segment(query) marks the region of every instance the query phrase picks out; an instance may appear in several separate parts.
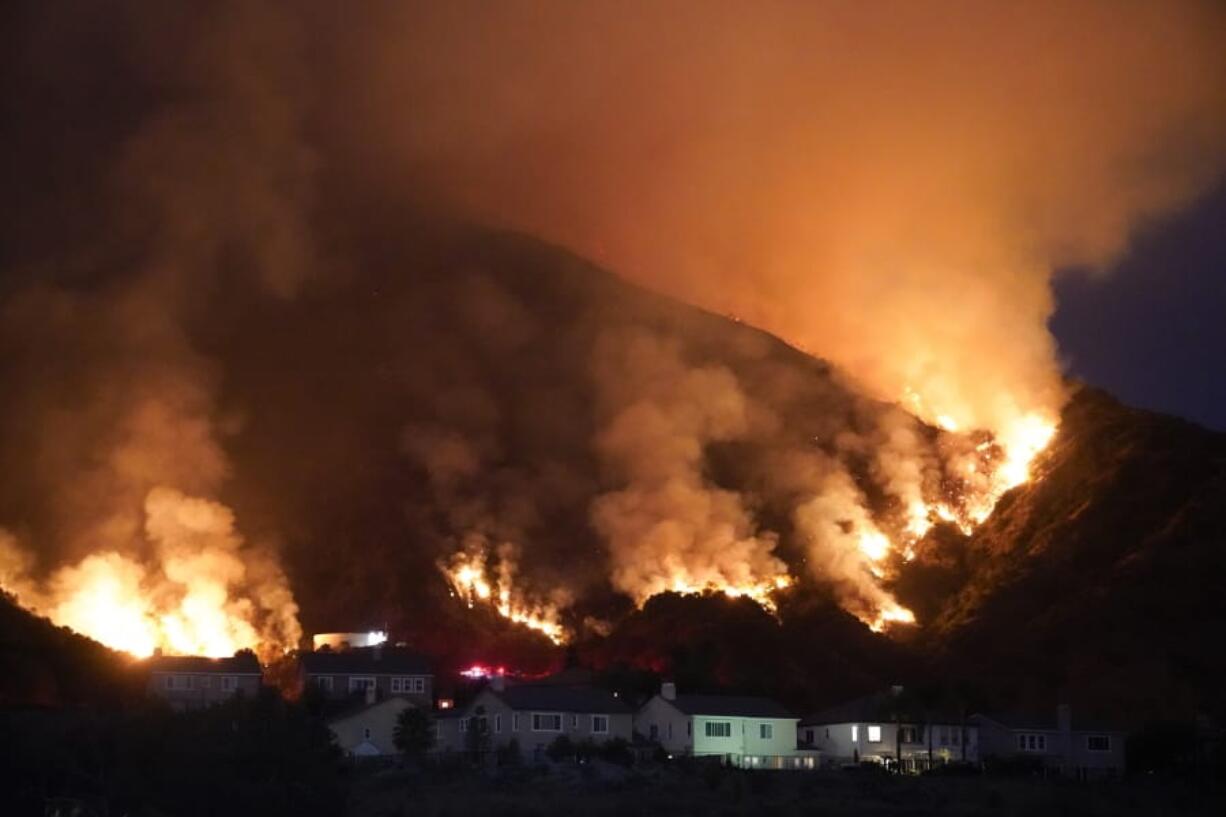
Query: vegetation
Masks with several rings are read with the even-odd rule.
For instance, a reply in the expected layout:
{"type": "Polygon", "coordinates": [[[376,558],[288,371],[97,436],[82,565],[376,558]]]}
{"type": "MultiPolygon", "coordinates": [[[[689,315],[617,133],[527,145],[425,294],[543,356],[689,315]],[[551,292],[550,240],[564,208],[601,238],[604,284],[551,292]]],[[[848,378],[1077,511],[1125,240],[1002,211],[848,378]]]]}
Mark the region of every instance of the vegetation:
{"type": "Polygon", "coordinates": [[[409,759],[420,762],[434,746],[435,738],[433,720],[427,711],[414,706],[408,706],[398,715],[393,737],[395,747],[409,759]]]}

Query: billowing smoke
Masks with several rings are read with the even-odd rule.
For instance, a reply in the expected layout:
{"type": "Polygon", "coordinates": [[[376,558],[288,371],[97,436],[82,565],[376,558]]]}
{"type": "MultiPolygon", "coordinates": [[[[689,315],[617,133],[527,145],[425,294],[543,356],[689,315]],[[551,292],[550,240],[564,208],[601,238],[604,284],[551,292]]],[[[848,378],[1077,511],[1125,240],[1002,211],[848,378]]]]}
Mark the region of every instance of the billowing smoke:
{"type": "Polygon", "coordinates": [[[398,4],[364,52],[363,93],[380,125],[367,148],[384,163],[431,182],[461,207],[574,247],[637,281],[760,326],[845,368],[881,399],[901,401],[927,421],[961,429],[986,428],[1017,452],[1031,444],[1035,424],[1053,422],[1063,399],[1056,349],[1047,329],[1052,271],[1070,265],[1102,267],[1122,252],[1134,227],[1188,201],[1213,180],[1226,158],[1226,11],[1214,2],[1044,0],[1007,6],[954,0],[936,3],[561,2],[398,4]]]}
{"type": "Polygon", "coordinates": [[[778,536],[759,529],[741,494],[712,485],[704,471],[706,449],[711,443],[745,438],[750,422],[748,402],[731,371],[719,366],[687,366],[676,344],[639,332],[599,339],[592,364],[602,411],[609,419],[595,441],[599,454],[620,488],[596,497],[592,509],[593,526],[609,543],[612,585],[640,603],[660,592],[699,592],[710,589],[765,599],[771,591],[788,584],[786,565],[773,555],[778,536]]]}
{"type": "Polygon", "coordinates": [[[339,616],[359,597],[414,622],[430,620],[407,587],[430,582],[534,623],[553,638],[586,596],[716,588],[768,599],[768,590],[807,576],[834,585],[846,607],[874,625],[908,618],[885,589],[893,564],[938,518],[973,527],[1049,440],[1064,394],[1047,320],[1053,270],[1108,265],[1136,227],[1189,201],[1220,174],[1226,154],[1226,11],[1203,2],[864,3],[516,2],[301,3],[285,13],[236,2],[199,7],[134,2],[83,11],[27,2],[4,12],[24,35],[4,59],[5,153],[16,157],[0,223],[0,412],[0,557],[5,585],[33,607],[79,623],[100,597],[149,645],[214,652],[255,643],[284,647],[298,638],[288,574],[319,610],[339,616]],[[510,227],[574,250],[647,287],[758,326],[837,366],[834,372],[752,332],[635,291],[572,258],[476,224],[510,227]]]}
{"type": "MultiPolygon", "coordinates": [[[[288,46],[281,24],[236,4],[199,17],[189,33],[180,15],[122,6],[114,10],[138,68],[132,84],[153,83],[164,98],[136,129],[111,144],[112,162],[101,175],[99,194],[115,204],[112,211],[95,214],[103,234],[52,254],[59,269],[6,268],[16,285],[2,306],[4,347],[12,351],[6,373],[14,385],[9,411],[30,421],[21,441],[31,465],[25,523],[43,519],[29,542],[10,534],[4,544],[10,554],[0,583],[28,606],[112,645],[143,656],[157,650],[227,656],[239,648],[286,649],[295,646],[301,634],[286,577],[267,548],[243,543],[231,511],[216,500],[231,470],[221,440],[226,422],[216,404],[217,367],[193,347],[188,328],[210,319],[202,300],[230,270],[252,276],[273,297],[290,296],[307,267],[310,244],[300,222],[309,198],[311,163],[296,137],[290,77],[278,75],[288,46]],[[30,571],[50,574],[40,582],[30,571]]],[[[31,23],[30,42],[36,43],[66,21],[53,11],[31,23]]],[[[48,69],[64,56],[49,52],[28,57],[48,69]]]]}

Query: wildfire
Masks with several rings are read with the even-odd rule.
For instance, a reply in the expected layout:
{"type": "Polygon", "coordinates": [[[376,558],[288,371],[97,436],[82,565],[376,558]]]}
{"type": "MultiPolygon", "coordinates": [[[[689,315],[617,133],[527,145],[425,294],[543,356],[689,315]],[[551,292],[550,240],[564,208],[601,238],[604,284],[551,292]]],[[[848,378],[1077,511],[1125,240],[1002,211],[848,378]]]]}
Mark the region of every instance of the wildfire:
{"type": "Polygon", "coordinates": [[[563,644],[569,639],[569,633],[560,621],[560,610],[566,600],[560,592],[554,602],[528,602],[516,593],[513,581],[515,571],[514,548],[507,543],[499,548],[494,579],[487,574],[487,551],[483,537],[473,537],[465,551],[454,554],[449,562],[440,563],[439,567],[451,586],[453,596],[460,598],[470,609],[480,603],[488,606],[501,616],[515,623],[540,632],[556,644],[563,644]]]}
{"type": "Polygon", "coordinates": [[[159,559],[151,564],[112,550],[89,555],[77,564],[63,567],[41,584],[28,577],[29,560],[16,550],[15,542],[0,537],[0,586],[15,596],[19,603],[61,625],[136,657],[148,657],[158,650],[171,654],[224,657],[249,648],[269,657],[292,647],[300,635],[293,599],[280,573],[256,555],[241,549],[242,542],[233,529],[233,514],[220,504],[161,488],[151,491],[145,502],[146,536],[155,546],[159,559]]]}
{"type": "Polygon", "coordinates": [[[772,579],[754,583],[739,584],[717,583],[713,582],[703,585],[692,582],[677,576],[666,589],[671,592],[683,595],[699,595],[709,592],[722,594],[730,598],[750,598],[769,611],[775,612],[776,606],[773,598],[773,594],[792,585],[792,579],[786,575],[779,575],[772,579]]]}

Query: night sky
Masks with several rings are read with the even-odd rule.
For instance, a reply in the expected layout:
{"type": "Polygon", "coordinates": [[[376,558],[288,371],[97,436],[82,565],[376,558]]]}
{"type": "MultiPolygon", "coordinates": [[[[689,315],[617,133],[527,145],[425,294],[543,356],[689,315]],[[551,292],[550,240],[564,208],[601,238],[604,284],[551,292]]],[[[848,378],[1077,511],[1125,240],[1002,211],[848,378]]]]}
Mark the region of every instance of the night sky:
{"type": "Polygon", "coordinates": [[[1182,416],[1217,430],[1226,430],[1226,182],[1222,182],[1195,206],[1172,218],[1151,225],[1137,236],[1129,253],[1104,277],[1062,273],[1055,281],[1058,309],[1050,323],[1070,374],[1102,387],[1129,404],[1182,416]]]}

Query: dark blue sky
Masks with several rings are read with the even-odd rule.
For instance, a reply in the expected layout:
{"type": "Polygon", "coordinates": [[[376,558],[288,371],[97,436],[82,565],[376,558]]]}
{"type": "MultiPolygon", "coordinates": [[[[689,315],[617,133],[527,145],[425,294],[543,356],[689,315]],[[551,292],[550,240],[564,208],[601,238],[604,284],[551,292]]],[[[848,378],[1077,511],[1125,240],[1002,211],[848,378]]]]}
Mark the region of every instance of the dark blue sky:
{"type": "Polygon", "coordinates": [[[1102,279],[1074,273],[1060,274],[1054,283],[1058,310],[1049,323],[1071,374],[1103,388],[1130,404],[1179,415],[1216,429],[1226,430],[1226,180],[1184,213],[1142,229],[1128,254],[1102,279]]]}

